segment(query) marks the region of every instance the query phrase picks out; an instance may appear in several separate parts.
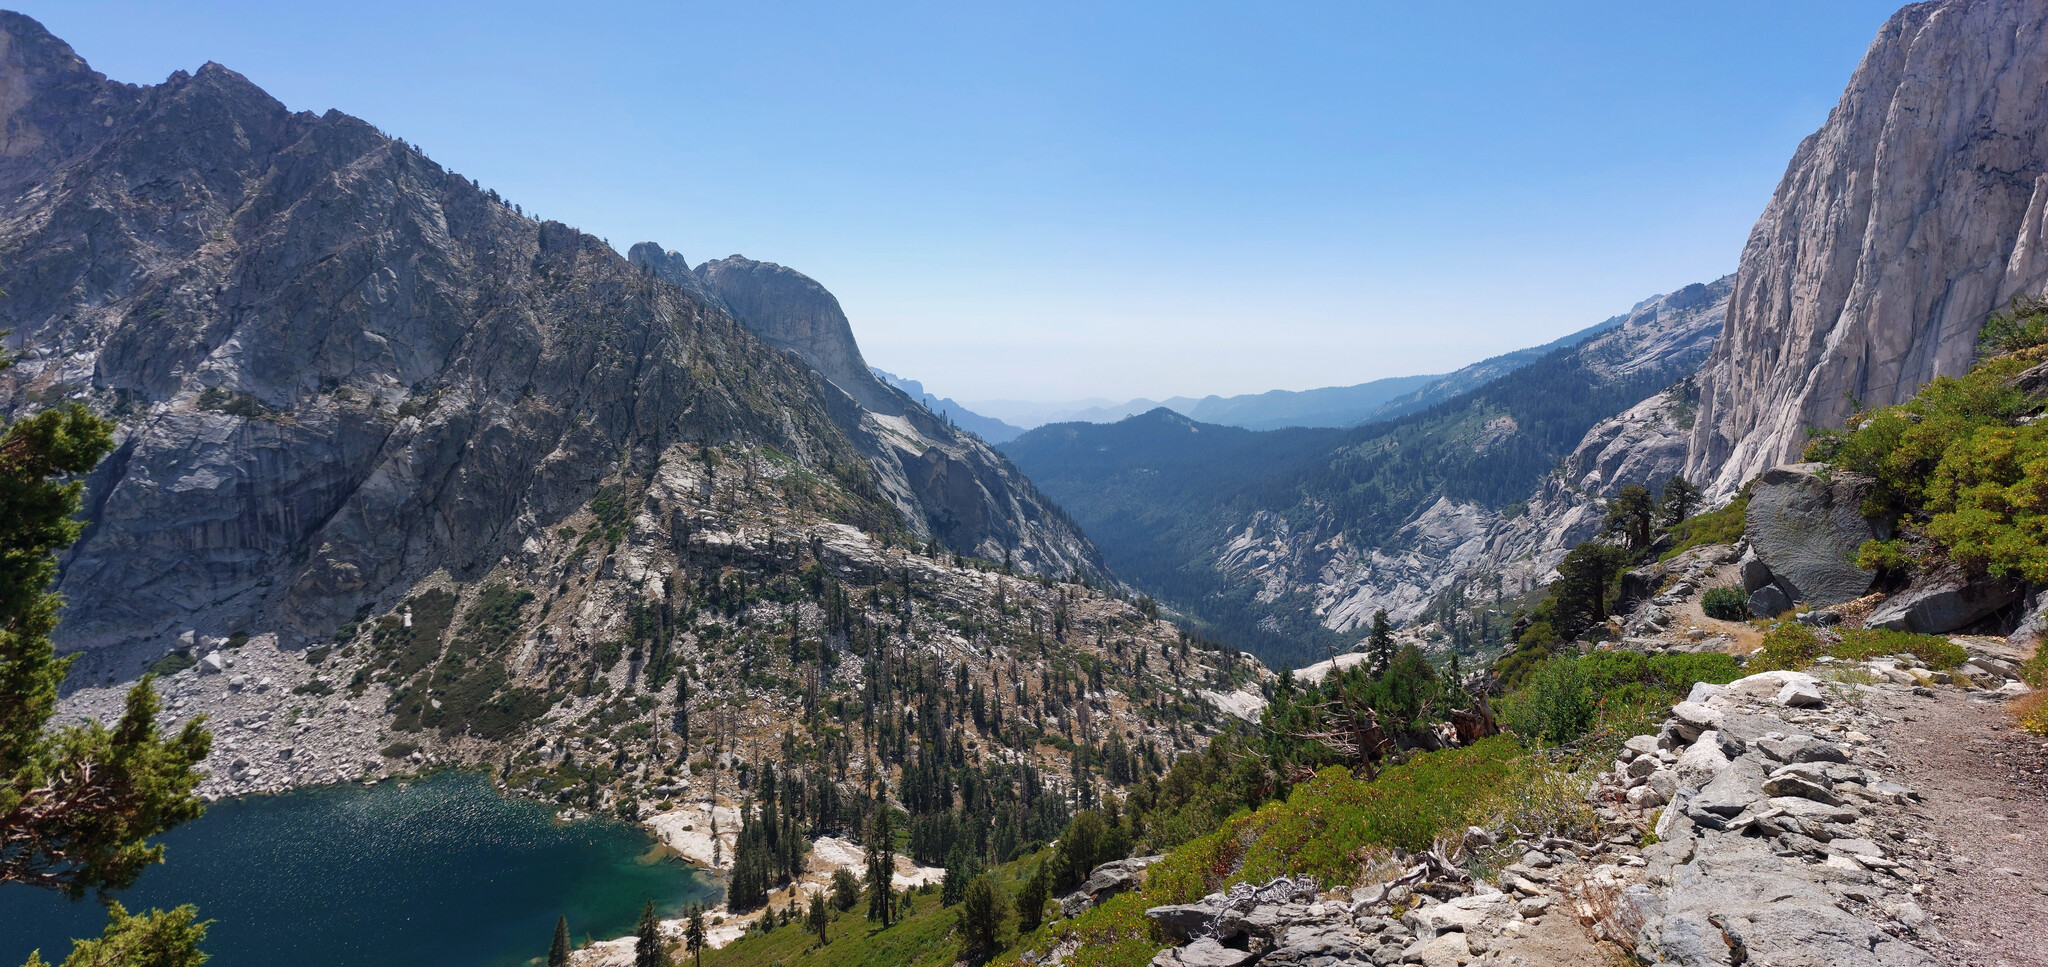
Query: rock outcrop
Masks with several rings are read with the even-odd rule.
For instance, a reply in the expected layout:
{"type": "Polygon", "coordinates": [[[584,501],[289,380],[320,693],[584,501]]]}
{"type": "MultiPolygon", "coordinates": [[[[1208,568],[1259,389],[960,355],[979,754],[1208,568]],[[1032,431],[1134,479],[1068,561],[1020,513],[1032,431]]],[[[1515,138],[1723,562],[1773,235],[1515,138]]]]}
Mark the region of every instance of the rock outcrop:
{"type": "Polygon", "coordinates": [[[88,532],[64,561],[60,589],[71,603],[59,644],[94,653],[74,673],[90,680],[133,674],[184,629],[216,636],[276,630],[287,649],[320,639],[436,571],[465,583],[527,555],[613,473],[643,479],[673,447],[764,449],[849,496],[834,512],[843,523],[937,541],[1036,574],[1101,573],[1093,547],[1000,456],[948,438],[942,423],[885,388],[900,409],[878,413],[740,325],[701,288],[666,283],[570,226],[527,218],[509,202],[351,116],[292,112],[239,74],[213,63],[150,88],[108,81],[27,16],[0,13],[0,292],[0,324],[24,359],[0,378],[0,410],[13,417],[72,400],[119,420],[118,449],[89,480],[88,532]]]}
{"type": "Polygon", "coordinates": [[[2041,0],[1943,0],[1906,6],[1883,26],[1825,125],[1801,144],[1744,249],[1729,304],[1726,334],[1702,374],[1703,399],[1688,458],[1688,474],[1722,497],[1765,469],[1799,459],[1807,427],[1838,427],[1854,407],[1898,403],[1937,375],[1959,375],[1969,368],[1983,320],[2014,297],[2039,295],[2048,272],[2048,103],[2038,95],[2048,84],[2048,3],[2041,0]]]}
{"type": "MultiPolygon", "coordinates": [[[[1744,533],[1757,563],[1767,569],[1770,580],[1789,600],[1827,606],[1859,598],[1869,591],[1877,573],[1857,567],[1853,561],[1864,542],[1889,537],[1889,525],[1864,518],[1861,507],[1871,481],[1845,472],[1830,473],[1824,464],[1791,464],[1773,468],[1756,479],[1746,511],[1744,533]]],[[[1759,594],[1767,589],[1759,585],[1747,588],[1759,594]]]]}

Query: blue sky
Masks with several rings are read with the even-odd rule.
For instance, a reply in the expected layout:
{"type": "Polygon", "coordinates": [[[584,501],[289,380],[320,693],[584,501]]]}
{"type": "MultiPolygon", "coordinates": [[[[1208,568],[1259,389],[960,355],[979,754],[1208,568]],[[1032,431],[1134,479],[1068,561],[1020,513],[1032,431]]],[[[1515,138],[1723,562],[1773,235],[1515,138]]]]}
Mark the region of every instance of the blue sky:
{"type": "Polygon", "coordinates": [[[1329,4],[783,3],[529,5],[516,3],[146,4],[70,0],[21,6],[114,79],[147,83],[213,59],[244,73],[294,109],[339,109],[362,117],[534,211],[627,246],[651,238],[698,261],[736,253],[792,265],[840,296],[869,360],[959,399],[1165,396],[1298,389],[1450,368],[1591,324],[1650,294],[1727,273],[1798,141],[1823,121],[1894,2],[1329,4]]]}

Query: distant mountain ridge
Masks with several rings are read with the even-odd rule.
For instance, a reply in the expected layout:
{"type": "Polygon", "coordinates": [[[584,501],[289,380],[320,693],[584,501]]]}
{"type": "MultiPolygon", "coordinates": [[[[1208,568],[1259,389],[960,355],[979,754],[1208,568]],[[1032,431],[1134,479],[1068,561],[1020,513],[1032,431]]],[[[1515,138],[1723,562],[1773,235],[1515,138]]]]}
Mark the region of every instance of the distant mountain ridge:
{"type": "Polygon", "coordinates": [[[1631,463],[1600,448],[1579,458],[1594,496],[1542,505],[1542,535],[1525,534],[1519,510],[1603,422],[1686,380],[1706,357],[1721,329],[1729,278],[1660,296],[1519,367],[1507,353],[1502,375],[1476,389],[1390,420],[1349,428],[1298,428],[1264,431],[1204,424],[1162,407],[1114,424],[1064,423],[1039,427],[1001,447],[1034,481],[1075,516],[1119,574],[1274,663],[1315,661],[1330,646],[1348,645],[1380,608],[1402,622],[1413,618],[1493,550],[1514,543],[1522,549],[1498,562],[1503,571],[1547,571],[1554,563],[1541,536],[1579,527],[1587,504],[1631,474],[1667,476],[1677,468],[1683,434],[1662,429],[1661,415],[1643,414],[1601,438],[1665,456],[1631,463]]]}
{"type": "Polygon", "coordinates": [[[869,367],[875,376],[918,401],[934,413],[951,421],[960,428],[973,433],[992,444],[1005,442],[1021,434],[1024,430],[1000,420],[982,415],[949,398],[940,398],[927,391],[919,381],[904,378],[875,367],[869,367]]]}
{"type": "MultiPolygon", "coordinates": [[[[1620,325],[1629,315],[1624,313],[1539,346],[1516,350],[1476,362],[1451,373],[1382,378],[1360,384],[1298,391],[1278,390],[1233,396],[1173,397],[1162,401],[1140,398],[1119,402],[1100,399],[1047,403],[995,400],[953,405],[1026,430],[1052,423],[1071,422],[1112,423],[1162,407],[1199,422],[1263,431],[1293,427],[1348,427],[1397,418],[1468,392],[1559,349],[1575,345],[1620,325]]],[[[1631,312],[1659,298],[1660,294],[1637,304],[1631,312]]]]}

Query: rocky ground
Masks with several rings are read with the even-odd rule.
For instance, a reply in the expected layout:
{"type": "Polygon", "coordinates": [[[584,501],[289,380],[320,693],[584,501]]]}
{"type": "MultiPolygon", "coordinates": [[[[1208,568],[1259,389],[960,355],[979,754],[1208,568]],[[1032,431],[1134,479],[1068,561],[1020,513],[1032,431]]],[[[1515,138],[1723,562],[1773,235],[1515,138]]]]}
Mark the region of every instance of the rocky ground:
{"type": "MultiPolygon", "coordinates": [[[[375,686],[357,698],[330,687],[309,686],[318,679],[332,686],[331,675],[309,662],[306,650],[279,649],[276,637],[266,633],[233,647],[227,639],[192,642],[198,663],[157,680],[156,687],[164,707],[158,725],[168,731],[203,713],[215,738],[211,753],[198,767],[205,776],[197,792],[208,801],[240,795],[281,793],[296,787],[375,779],[396,772],[411,772],[434,762],[430,752],[417,751],[389,760],[379,752],[388,745],[385,689],[375,686]]],[[[111,723],[120,717],[131,682],[79,689],[62,698],[57,724],[71,724],[91,719],[111,723]]]]}
{"type": "Polygon", "coordinates": [[[2003,704],[2025,688],[2009,677],[2010,664],[1989,648],[1974,648],[1964,675],[1938,674],[1909,656],[1822,664],[1813,675],[1770,671],[1723,686],[1699,685],[1657,735],[1636,736],[1591,793],[1601,835],[1587,842],[1533,836],[1502,842],[1487,830],[1470,830],[1462,857],[1423,856],[1394,884],[1332,893],[1286,880],[1148,912],[1180,944],[1155,958],[1156,967],[1243,967],[1247,965],[1568,965],[1640,962],[1707,967],[1821,965],[1832,967],[2048,966],[2048,945],[2036,927],[2048,914],[2048,741],[2012,729],[2003,704]],[[1460,868],[1493,871],[1476,882],[1460,868]]]}

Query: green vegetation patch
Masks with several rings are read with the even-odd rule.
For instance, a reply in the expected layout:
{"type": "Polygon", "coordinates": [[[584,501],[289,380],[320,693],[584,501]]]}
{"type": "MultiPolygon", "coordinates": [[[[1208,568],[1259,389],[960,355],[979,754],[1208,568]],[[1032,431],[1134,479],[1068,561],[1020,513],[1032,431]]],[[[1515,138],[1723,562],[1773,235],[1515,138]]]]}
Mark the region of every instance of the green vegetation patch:
{"type": "Polygon", "coordinates": [[[1806,670],[1823,657],[1857,661],[1889,655],[1912,654],[1936,669],[1953,668],[1967,660],[1967,652],[1945,637],[1879,629],[1844,629],[1838,642],[1825,639],[1814,628],[1795,622],[1783,622],[1766,632],[1762,647],[1751,659],[1748,666],[1750,672],[1774,670],[1806,670]]]}
{"type": "Polygon", "coordinates": [[[1744,621],[1749,617],[1748,598],[1738,587],[1715,587],[1705,592],[1701,600],[1702,611],[1706,616],[1720,620],[1731,621],[1744,621]]]}
{"type": "Polygon", "coordinates": [[[1733,544],[1743,536],[1749,492],[1747,487],[1727,505],[1717,510],[1695,515],[1681,522],[1670,530],[1675,544],[1660,555],[1660,560],[1669,560],[1693,548],[1721,544],[1733,544]]]}
{"type": "Polygon", "coordinates": [[[160,677],[170,676],[194,666],[198,662],[188,650],[180,649],[171,652],[151,665],[147,672],[160,677]]]}
{"type": "Polygon", "coordinates": [[[1071,938],[1080,945],[1067,961],[1079,967],[1140,967],[1167,943],[1143,911],[1155,905],[1189,902],[1238,882],[1262,882],[1282,874],[1309,874],[1329,884],[1350,883],[1360,875],[1359,850],[1369,848],[1427,849],[1438,835],[1487,818],[1518,785],[1529,763],[1512,738],[1495,737],[1466,748],[1425,754],[1382,771],[1376,781],[1364,781],[1342,767],[1329,767],[1295,788],[1288,798],[1233,816],[1214,831],[1177,848],[1149,870],[1144,887],[1072,918],[1043,927],[1020,949],[1042,953],[1071,938]]]}

